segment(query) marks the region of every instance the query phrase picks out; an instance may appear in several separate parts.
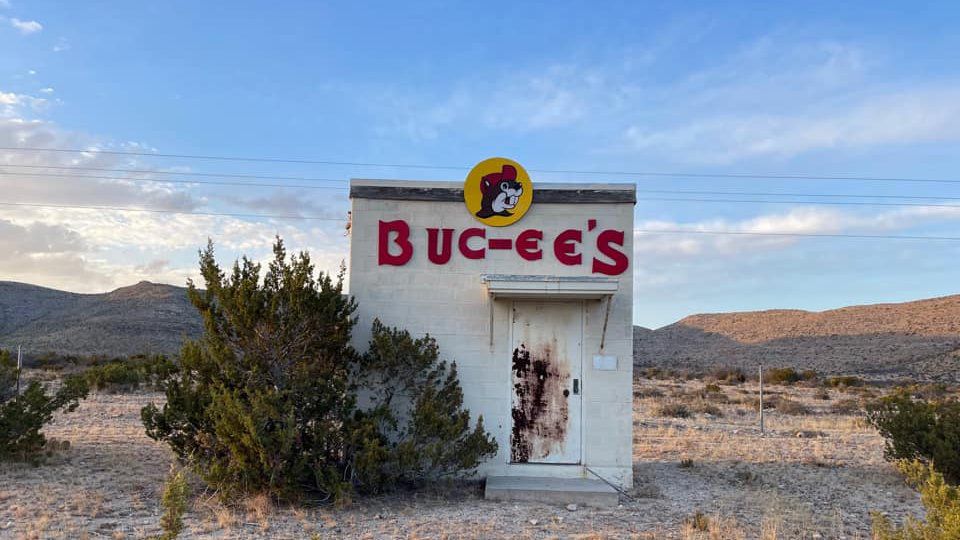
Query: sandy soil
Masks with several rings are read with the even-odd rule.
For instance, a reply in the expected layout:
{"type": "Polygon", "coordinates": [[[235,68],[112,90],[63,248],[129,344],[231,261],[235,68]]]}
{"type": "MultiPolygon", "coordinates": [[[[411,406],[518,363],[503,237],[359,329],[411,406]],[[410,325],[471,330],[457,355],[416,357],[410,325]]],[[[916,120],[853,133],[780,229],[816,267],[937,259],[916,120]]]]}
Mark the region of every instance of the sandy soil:
{"type": "MultiPolygon", "coordinates": [[[[870,511],[885,512],[898,521],[923,512],[918,497],[882,458],[882,439],[855,416],[830,413],[833,402],[852,397],[831,389],[829,400],[814,396],[814,389],[778,389],[812,409],[812,414],[793,416],[770,411],[766,417],[766,433],[761,437],[751,401],[756,389],[748,385],[724,387],[718,406],[722,416],[700,413],[684,419],[658,417],[657,408],[665,400],[704,402],[690,396],[704,387],[703,382],[639,381],[635,410],[635,488],[618,508],[600,510],[581,507],[574,511],[556,505],[491,503],[483,500],[479,483],[466,483],[361,500],[342,510],[329,507],[274,507],[265,499],[252,499],[230,509],[199,489],[195,490],[183,538],[729,538],[869,538],[870,511]],[[690,523],[698,511],[707,530],[699,530],[690,523]]],[[[162,482],[174,459],[168,449],[144,436],[138,410],[160,394],[138,393],[121,395],[98,394],[83,402],[77,413],[60,416],[46,431],[49,437],[70,442],[70,447],[54,455],[46,465],[36,468],[20,464],[0,464],[0,538],[140,538],[159,533],[159,497],[162,482]]]]}

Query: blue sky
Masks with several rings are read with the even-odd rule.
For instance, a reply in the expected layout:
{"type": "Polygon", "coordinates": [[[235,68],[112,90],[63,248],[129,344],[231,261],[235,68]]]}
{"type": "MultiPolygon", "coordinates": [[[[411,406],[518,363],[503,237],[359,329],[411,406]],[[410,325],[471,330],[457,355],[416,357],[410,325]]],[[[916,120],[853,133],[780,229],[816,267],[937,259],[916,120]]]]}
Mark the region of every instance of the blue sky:
{"type": "MultiPolygon", "coordinates": [[[[705,3],[653,2],[452,3],[204,2],[59,2],[0,0],[0,147],[89,148],[125,151],[468,166],[490,155],[507,155],[534,169],[835,175],[960,179],[960,36],[958,3],[808,2],[705,3]]],[[[818,309],[957,293],[959,242],[653,234],[638,231],[682,230],[960,236],[960,207],[816,205],[812,197],[728,196],[733,199],[786,200],[791,204],[641,200],[636,207],[635,321],[655,328],[691,313],[772,308],[818,309]]],[[[322,269],[334,269],[348,248],[339,223],[0,206],[0,277],[90,293],[146,279],[181,284],[196,271],[196,249],[211,235],[225,260],[243,253],[265,258],[273,234],[281,233],[292,247],[310,249],[322,269]]],[[[460,179],[458,171],[203,161],[107,155],[47,154],[0,150],[0,200],[30,203],[135,206],[177,210],[342,216],[348,207],[344,190],[254,188],[26,175],[25,164],[138,170],[138,179],[162,179],[169,171],[345,179],[351,177],[460,179]]],[[[937,197],[917,203],[960,204],[960,184],[539,174],[533,181],[637,181],[639,189],[937,197]]],[[[641,194],[641,199],[684,195],[641,194]]]]}

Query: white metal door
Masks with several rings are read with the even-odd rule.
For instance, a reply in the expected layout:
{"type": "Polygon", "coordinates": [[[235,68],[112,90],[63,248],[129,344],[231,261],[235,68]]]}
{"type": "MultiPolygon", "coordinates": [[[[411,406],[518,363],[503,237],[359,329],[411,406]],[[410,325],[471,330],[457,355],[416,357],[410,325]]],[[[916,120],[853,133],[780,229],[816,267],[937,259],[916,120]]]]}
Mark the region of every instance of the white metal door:
{"type": "Polygon", "coordinates": [[[512,400],[511,461],[515,463],[579,463],[581,459],[581,385],[582,302],[515,301],[512,310],[512,364],[512,400]]]}

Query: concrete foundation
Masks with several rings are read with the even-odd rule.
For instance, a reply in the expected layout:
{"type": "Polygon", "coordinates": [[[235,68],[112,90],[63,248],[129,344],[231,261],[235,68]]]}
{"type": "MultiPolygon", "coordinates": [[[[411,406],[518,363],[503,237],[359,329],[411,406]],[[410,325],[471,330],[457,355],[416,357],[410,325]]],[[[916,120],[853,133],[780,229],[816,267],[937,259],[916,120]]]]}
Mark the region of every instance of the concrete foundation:
{"type": "Polygon", "coordinates": [[[562,504],[575,504],[594,507],[615,507],[619,501],[619,492],[600,480],[581,478],[528,477],[514,476],[489,476],[486,481],[485,499],[497,501],[527,501],[562,504]]]}

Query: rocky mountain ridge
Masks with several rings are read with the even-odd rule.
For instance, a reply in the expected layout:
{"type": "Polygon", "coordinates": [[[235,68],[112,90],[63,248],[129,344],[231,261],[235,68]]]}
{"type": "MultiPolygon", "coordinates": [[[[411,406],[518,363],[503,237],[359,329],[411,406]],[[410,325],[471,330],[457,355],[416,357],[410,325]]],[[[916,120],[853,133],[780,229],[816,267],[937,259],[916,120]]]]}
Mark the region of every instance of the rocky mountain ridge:
{"type": "MultiPolygon", "coordinates": [[[[719,366],[754,370],[758,365],[812,369],[825,374],[855,374],[875,378],[901,378],[960,382],[960,294],[909,302],[854,306],[819,312],[796,310],[776,310],[692,315],[658,330],[634,327],[634,364],[637,368],[658,367],[706,372],[719,366]]],[[[0,281],[0,347],[13,348],[20,344],[33,357],[46,353],[118,356],[145,353],[177,353],[184,339],[200,337],[202,324],[183,287],[145,282],[99,294],[78,294],[22,283],[0,281]]]]}
{"type": "Polygon", "coordinates": [[[47,353],[115,356],[143,353],[177,353],[184,338],[198,338],[202,328],[199,315],[188,299],[185,288],[143,281],[134,285],[99,294],[78,294],[22,283],[0,281],[0,347],[11,348],[21,344],[31,357],[47,353]]]}
{"type": "Polygon", "coordinates": [[[635,367],[654,366],[704,371],[719,367],[736,367],[753,370],[761,363],[769,367],[793,367],[797,369],[811,369],[828,374],[855,374],[878,378],[905,378],[960,382],[960,294],[908,302],[854,306],[819,312],[796,310],[779,310],[693,315],[657,330],[635,327],[634,344],[635,367]]]}

